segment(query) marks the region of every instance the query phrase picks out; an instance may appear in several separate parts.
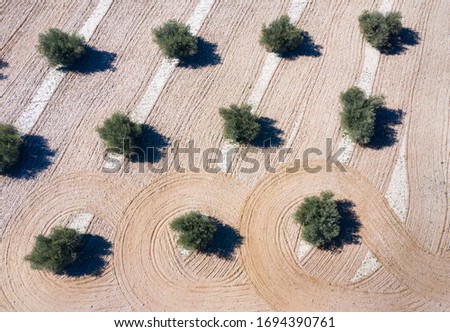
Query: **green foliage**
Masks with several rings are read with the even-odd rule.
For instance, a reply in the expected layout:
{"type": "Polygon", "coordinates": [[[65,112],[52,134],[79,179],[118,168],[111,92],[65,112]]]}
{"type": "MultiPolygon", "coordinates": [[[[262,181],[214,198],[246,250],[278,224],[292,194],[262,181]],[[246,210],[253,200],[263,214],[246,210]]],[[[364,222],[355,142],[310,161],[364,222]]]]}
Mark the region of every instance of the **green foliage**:
{"type": "Polygon", "coordinates": [[[341,126],[352,141],[362,145],[369,143],[374,134],[375,118],[376,109],[384,105],[384,96],[371,96],[367,98],[363,90],[357,87],[352,87],[340,95],[340,100],[343,107],[343,112],[341,112],[341,126]]]}
{"type": "Polygon", "coordinates": [[[211,242],[217,229],[213,221],[208,217],[203,215],[197,211],[191,211],[173,220],[171,224],[171,229],[180,233],[177,243],[182,247],[188,250],[196,250],[204,248],[211,242]]]}
{"type": "Polygon", "coordinates": [[[75,34],[69,34],[60,30],[55,28],[51,28],[45,33],[39,35],[38,51],[48,59],[50,66],[56,66],[60,65],[64,66],[68,66],[72,65],[79,60],[84,53],[86,48],[86,45],[83,37],[78,36],[75,34]]]}
{"type": "Polygon", "coordinates": [[[265,25],[263,26],[260,37],[260,42],[269,52],[280,53],[278,54],[288,52],[294,50],[299,47],[303,40],[302,31],[289,22],[289,15],[284,15],[279,18],[273,21],[268,27],[265,25]]]}
{"type": "Polygon", "coordinates": [[[379,49],[389,47],[391,38],[394,36],[399,34],[402,28],[401,17],[401,12],[391,12],[385,15],[376,11],[364,11],[359,17],[359,23],[360,29],[367,41],[374,47],[379,49]]]}
{"type": "Polygon", "coordinates": [[[334,194],[330,191],[322,191],[319,196],[314,196],[306,197],[303,202],[298,208],[294,215],[294,220],[301,225],[302,229],[301,235],[303,240],[317,247],[323,247],[330,244],[334,238],[338,237],[340,230],[340,218],[336,203],[333,199],[334,194]]]}
{"type": "Polygon", "coordinates": [[[35,245],[31,253],[24,258],[30,262],[33,269],[46,270],[56,273],[62,272],[67,266],[75,261],[80,248],[81,236],[76,230],[70,228],[54,227],[49,236],[40,235],[36,237],[35,245]]]}
{"type": "Polygon", "coordinates": [[[224,136],[227,140],[234,141],[239,143],[246,144],[250,142],[256,138],[260,130],[260,126],[257,116],[251,113],[251,106],[246,104],[241,105],[240,107],[233,103],[229,108],[220,108],[219,111],[220,116],[224,119],[224,136]]]}
{"type": "Polygon", "coordinates": [[[174,20],[169,20],[161,26],[152,30],[153,36],[153,40],[160,48],[163,54],[168,58],[174,58],[183,59],[192,56],[197,53],[198,48],[197,43],[197,39],[191,34],[187,25],[178,22],[174,20]]]}
{"type": "Polygon", "coordinates": [[[123,154],[127,154],[131,152],[133,146],[135,145],[137,137],[141,134],[142,130],[140,125],[131,121],[131,119],[125,114],[117,112],[113,114],[111,117],[105,120],[102,127],[98,127],[97,130],[101,139],[103,139],[108,149],[111,148],[116,150],[123,154]]]}
{"type": "Polygon", "coordinates": [[[0,173],[2,173],[14,166],[18,162],[20,154],[21,138],[19,133],[17,129],[12,125],[8,124],[0,123],[0,173]]]}

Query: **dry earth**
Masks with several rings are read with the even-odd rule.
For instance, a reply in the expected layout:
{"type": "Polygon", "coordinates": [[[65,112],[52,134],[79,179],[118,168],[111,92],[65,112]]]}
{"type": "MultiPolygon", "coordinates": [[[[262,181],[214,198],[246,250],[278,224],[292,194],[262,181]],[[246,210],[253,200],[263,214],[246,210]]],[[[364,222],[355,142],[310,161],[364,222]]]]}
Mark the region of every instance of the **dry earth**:
{"type": "MultiPolygon", "coordinates": [[[[347,0],[221,1],[215,0],[134,2],[113,0],[88,41],[96,50],[84,72],[65,74],[31,130],[36,156],[29,159],[14,177],[1,176],[0,245],[0,311],[58,311],[197,310],[216,311],[313,310],[450,311],[449,132],[450,65],[447,39],[450,7],[449,1],[403,0],[347,0]],[[104,149],[94,129],[118,109],[133,115],[156,83],[162,84],[141,120],[171,145],[178,141],[183,148],[191,139],[199,149],[223,148],[222,123],[217,108],[234,103],[252,102],[255,114],[273,120],[280,146],[293,149],[282,164],[271,158],[278,171],[271,175],[262,168],[248,175],[238,170],[247,165],[234,156],[229,173],[176,173],[174,159],[168,156],[169,173],[157,174],[148,171],[149,162],[132,162],[114,174],[102,173],[104,149]],[[285,167],[310,147],[325,151],[328,137],[334,152],[341,144],[339,93],[360,81],[368,48],[358,29],[357,17],[363,10],[389,7],[402,12],[404,26],[417,32],[421,40],[395,55],[380,55],[373,76],[372,94],[385,94],[389,110],[384,113],[391,138],[383,131],[377,145],[369,148],[353,147],[343,171],[285,173],[285,167]],[[104,256],[105,269],[99,276],[57,276],[32,270],[22,258],[30,251],[35,235],[48,233],[53,225],[77,225],[87,227],[86,234],[100,236],[112,244],[111,253],[104,256]],[[301,242],[299,228],[293,222],[292,213],[305,196],[325,189],[333,189],[338,199],[350,199],[361,224],[360,238],[332,252],[310,248],[301,242]],[[194,208],[222,221],[225,230],[237,229],[243,237],[243,244],[225,258],[213,252],[208,255],[180,251],[168,226],[173,217],[194,208]],[[188,65],[177,65],[159,82],[165,62],[151,38],[151,29],[171,18],[198,24],[202,61],[188,65]],[[262,25],[285,13],[312,38],[308,51],[291,59],[279,59],[268,53],[256,42],[262,25]]],[[[102,1],[18,1],[0,3],[0,58],[8,64],[0,69],[0,122],[15,123],[34,98],[50,69],[34,48],[38,34],[53,26],[72,32],[79,31],[102,1]]],[[[150,165],[163,167],[166,157],[150,165]]],[[[180,158],[181,166],[188,167],[187,157],[180,158]]],[[[324,154],[315,163],[323,166],[324,154]]],[[[263,164],[261,153],[253,156],[263,164]]]]}

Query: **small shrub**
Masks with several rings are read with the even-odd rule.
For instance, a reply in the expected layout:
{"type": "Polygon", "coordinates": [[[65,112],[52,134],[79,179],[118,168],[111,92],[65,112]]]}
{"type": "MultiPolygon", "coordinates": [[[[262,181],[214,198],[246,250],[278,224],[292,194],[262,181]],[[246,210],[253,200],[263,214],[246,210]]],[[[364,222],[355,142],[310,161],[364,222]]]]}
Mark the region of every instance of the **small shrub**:
{"type": "Polygon", "coordinates": [[[38,51],[48,59],[50,66],[56,66],[60,65],[65,66],[70,66],[76,63],[81,58],[85,51],[86,45],[83,37],[78,36],[75,34],[69,34],[60,30],[55,28],[51,28],[45,33],[39,35],[38,51]]]}
{"type": "Polygon", "coordinates": [[[105,143],[107,147],[116,150],[125,155],[129,154],[135,144],[137,139],[141,133],[142,129],[140,124],[134,123],[126,114],[120,113],[115,113],[110,118],[105,120],[102,127],[96,129],[100,137],[105,143]]]}
{"type": "Polygon", "coordinates": [[[21,140],[20,134],[16,128],[12,125],[8,124],[0,123],[0,173],[3,173],[14,166],[18,162],[20,154],[21,140]]]}
{"type": "Polygon", "coordinates": [[[341,218],[338,211],[336,202],[333,199],[334,194],[330,191],[322,191],[319,196],[314,196],[306,197],[303,202],[298,208],[294,215],[295,221],[300,224],[302,229],[301,236],[303,240],[317,247],[324,247],[328,245],[339,235],[340,229],[340,222],[341,218]]]}
{"type": "Polygon", "coordinates": [[[298,48],[303,41],[302,31],[291,23],[290,23],[288,15],[284,15],[274,21],[268,26],[264,25],[260,37],[260,43],[270,52],[278,53],[280,54],[295,50],[297,48],[298,48]]]}
{"type": "Polygon", "coordinates": [[[160,48],[163,54],[168,58],[174,58],[183,59],[195,55],[198,49],[197,40],[189,31],[189,26],[178,22],[174,20],[169,20],[160,27],[152,30],[153,36],[153,40],[160,48]]]}
{"type": "Polygon", "coordinates": [[[76,230],[70,228],[54,227],[49,236],[40,235],[36,237],[35,245],[31,253],[24,258],[30,262],[33,269],[46,270],[56,273],[60,273],[70,264],[75,262],[80,248],[81,236],[76,230]]]}
{"type": "Polygon", "coordinates": [[[197,250],[205,248],[212,240],[217,229],[213,221],[208,217],[203,215],[197,211],[191,211],[173,220],[171,224],[171,229],[179,233],[179,238],[177,242],[180,246],[188,250],[197,250]]]}
{"type": "Polygon", "coordinates": [[[399,34],[402,28],[401,17],[400,12],[391,12],[385,15],[376,11],[364,11],[359,17],[359,23],[360,29],[367,41],[374,47],[378,49],[387,48],[390,46],[390,40],[395,36],[399,34]]]}
{"type": "Polygon", "coordinates": [[[235,104],[231,104],[229,108],[220,108],[219,111],[220,116],[224,119],[224,136],[227,140],[244,144],[247,144],[256,138],[260,130],[260,126],[257,116],[251,113],[251,106],[246,104],[239,107],[235,104]]]}
{"type": "Polygon", "coordinates": [[[375,116],[376,109],[384,105],[384,96],[371,96],[367,98],[363,90],[357,87],[352,87],[340,95],[340,100],[343,108],[343,112],[341,112],[341,125],[343,129],[353,142],[363,145],[369,143],[374,134],[375,121],[376,115],[375,116]]]}

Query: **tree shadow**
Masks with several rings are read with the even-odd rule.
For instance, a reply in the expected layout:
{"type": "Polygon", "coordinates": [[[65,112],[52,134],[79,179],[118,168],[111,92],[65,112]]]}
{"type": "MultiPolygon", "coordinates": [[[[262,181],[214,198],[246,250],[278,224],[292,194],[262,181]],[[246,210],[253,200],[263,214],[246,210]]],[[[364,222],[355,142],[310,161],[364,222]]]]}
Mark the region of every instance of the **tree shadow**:
{"type": "Polygon", "coordinates": [[[194,69],[209,66],[213,66],[217,65],[221,63],[221,58],[216,52],[217,48],[217,44],[207,41],[201,37],[197,37],[197,41],[198,49],[197,53],[191,57],[185,58],[186,59],[181,59],[178,65],[180,67],[189,68],[194,69]]]}
{"type": "Polygon", "coordinates": [[[318,57],[322,55],[322,46],[314,43],[314,41],[307,31],[302,32],[303,37],[303,41],[300,46],[296,49],[292,51],[279,54],[280,57],[290,60],[294,60],[301,56],[310,57],[318,57]]]}
{"type": "MultiPolygon", "coordinates": [[[[5,68],[9,66],[8,62],[7,62],[2,59],[0,59],[0,69],[1,69],[5,68]]],[[[0,73],[0,80],[6,79],[7,77],[7,75],[5,75],[2,73],[0,73]]]]}
{"type": "Polygon", "coordinates": [[[96,48],[87,45],[85,53],[82,58],[77,61],[74,65],[66,67],[62,67],[61,70],[65,70],[85,75],[88,74],[92,74],[98,72],[102,72],[108,70],[115,71],[115,67],[113,63],[117,55],[110,52],[97,50],[96,48]]]}
{"type": "Polygon", "coordinates": [[[61,273],[71,277],[100,276],[107,264],[105,256],[112,254],[112,244],[102,236],[89,234],[83,234],[82,237],[81,247],[76,261],[65,268],[61,273]]]}
{"type": "Polygon", "coordinates": [[[236,229],[228,225],[224,224],[218,220],[214,218],[210,217],[214,223],[217,229],[212,241],[208,246],[198,251],[203,254],[210,255],[214,255],[222,259],[229,260],[233,259],[235,251],[235,249],[241,245],[243,241],[243,238],[236,229]]]}
{"type": "Polygon", "coordinates": [[[51,165],[52,159],[55,155],[55,151],[51,150],[48,145],[48,141],[44,137],[37,135],[26,135],[22,137],[22,142],[19,161],[16,167],[6,172],[6,175],[15,178],[27,179],[34,178],[37,174],[46,169],[51,165]]]}
{"type": "Polygon", "coordinates": [[[337,251],[341,250],[344,245],[355,244],[359,244],[360,242],[359,229],[360,231],[361,224],[354,210],[354,202],[344,199],[342,200],[337,200],[336,202],[339,213],[341,217],[340,222],[340,231],[338,236],[328,245],[321,248],[326,250],[337,251]]]}
{"type": "Polygon", "coordinates": [[[387,55],[398,55],[403,53],[409,48],[406,46],[414,46],[419,43],[421,39],[419,33],[409,28],[402,28],[399,34],[395,35],[390,38],[389,45],[385,47],[380,49],[380,53],[387,55]]]}
{"type": "Polygon", "coordinates": [[[274,126],[277,121],[270,118],[264,117],[260,117],[258,121],[260,125],[260,131],[258,135],[251,143],[253,146],[261,148],[279,147],[283,144],[283,140],[281,136],[285,133],[280,129],[274,126]]]}
{"type": "Polygon", "coordinates": [[[398,109],[397,110],[391,109],[384,107],[380,107],[376,112],[374,135],[370,142],[365,146],[374,149],[382,149],[393,145],[398,142],[396,126],[401,125],[403,117],[403,111],[398,109]]]}
{"type": "Polygon", "coordinates": [[[141,125],[142,131],[141,135],[137,139],[135,148],[133,146],[133,152],[129,153],[128,160],[133,163],[144,162],[154,163],[160,161],[165,155],[165,148],[168,146],[169,142],[168,138],[161,134],[155,129],[153,127],[146,124],[141,125]]]}

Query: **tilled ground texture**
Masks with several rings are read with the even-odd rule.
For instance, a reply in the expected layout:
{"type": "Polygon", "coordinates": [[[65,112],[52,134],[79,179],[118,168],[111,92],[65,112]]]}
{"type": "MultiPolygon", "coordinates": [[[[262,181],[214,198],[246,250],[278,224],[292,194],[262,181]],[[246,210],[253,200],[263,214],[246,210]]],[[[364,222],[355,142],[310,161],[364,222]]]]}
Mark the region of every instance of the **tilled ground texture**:
{"type": "MultiPolygon", "coordinates": [[[[0,237],[0,311],[327,311],[450,311],[449,138],[449,49],[447,43],[449,1],[401,0],[328,1],[324,0],[244,1],[222,1],[216,0],[131,2],[123,0],[67,1],[18,1],[0,3],[0,60],[0,121],[14,124],[38,101],[43,109],[28,126],[26,152],[32,153],[12,175],[0,177],[1,190],[0,237]],[[252,104],[254,113],[264,118],[264,139],[271,139],[276,148],[292,149],[282,162],[273,154],[269,159],[276,170],[270,173],[263,166],[249,174],[240,169],[249,165],[235,156],[231,158],[229,172],[223,166],[219,173],[178,171],[172,156],[165,156],[162,149],[177,144],[184,148],[191,139],[201,151],[211,147],[225,151],[231,147],[223,139],[219,107],[246,102],[252,104]],[[329,188],[343,207],[346,203],[360,229],[332,252],[316,249],[303,242],[292,214],[305,197],[329,188]],[[115,173],[103,173],[105,151],[94,128],[116,111],[140,115],[150,142],[156,142],[160,150],[154,158],[132,161],[115,173]],[[23,258],[31,249],[36,235],[49,233],[56,224],[82,228],[88,262],[74,267],[61,276],[33,270],[23,258]],[[339,126],[339,92],[358,84],[370,93],[386,95],[387,107],[379,113],[375,140],[368,148],[346,144],[339,126]],[[37,35],[51,27],[88,35],[88,64],[61,76],[36,53],[37,35]],[[398,10],[403,14],[402,44],[391,54],[377,54],[364,42],[358,28],[357,16],[365,9],[398,10]],[[192,24],[200,41],[199,59],[176,64],[165,61],[151,38],[151,30],[171,18],[192,24]],[[169,225],[172,219],[190,210],[197,210],[215,219],[220,233],[210,251],[199,253],[181,250],[169,225]],[[257,43],[261,26],[288,12],[292,22],[308,33],[308,47],[286,59],[268,53],[257,43]],[[307,172],[302,166],[294,173],[286,172],[308,147],[322,150],[308,165],[323,167],[320,172],[307,172]],[[332,153],[342,146],[347,146],[343,171],[334,166],[326,170],[327,137],[332,153]],[[46,100],[38,100],[51,73],[59,77],[46,100]],[[157,174],[148,170],[148,166],[162,167],[168,157],[168,172],[157,174]]],[[[262,165],[265,159],[260,152],[252,155],[262,165]]],[[[178,162],[186,169],[189,161],[185,155],[178,162]]],[[[201,169],[201,159],[197,155],[193,161],[201,169]]],[[[242,155],[246,148],[236,148],[242,155]]]]}

